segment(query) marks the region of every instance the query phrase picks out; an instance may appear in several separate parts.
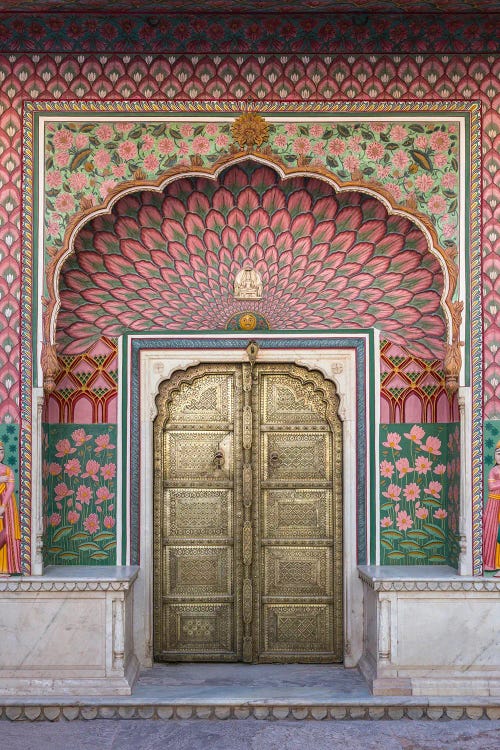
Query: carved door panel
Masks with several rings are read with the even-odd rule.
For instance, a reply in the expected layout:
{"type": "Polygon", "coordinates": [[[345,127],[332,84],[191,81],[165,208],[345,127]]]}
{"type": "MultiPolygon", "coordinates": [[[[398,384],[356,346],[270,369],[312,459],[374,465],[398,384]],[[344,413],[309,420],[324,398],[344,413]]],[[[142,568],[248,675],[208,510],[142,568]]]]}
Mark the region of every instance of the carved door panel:
{"type": "Polygon", "coordinates": [[[239,590],[235,584],[238,578],[239,556],[235,554],[234,539],[239,537],[236,495],[238,487],[236,468],[239,464],[239,420],[235,420],[241,389],[241,374],[237,367],[215,366],[194,368],[188,373],[176,373],[168,384],[166,403],[160,405],[155,432],[155,495],[156,499],[155,530],[155,656],[158,660],[189,661],[201,660],[234,661],[240,657],[239,590]]]}
{"type": "Polygon", "coordinates": [[[341,428],[337,413],[338,402],[334,387],[319,374],[294,365],[245,364],[241,365],[201,365],[176,374],[160,388],[155,434],[155,654],[156,660],[297,662],[342,661],[341,480],[341,428]]]}
{"type": "Polygon", "coordinates": [[[258,502],[259,549],[258,566],[259,598],[258,648],[260,661],[294,662],[342,661],[342,657],[341,484],[341,440],[340,425],[334,413],[336,398],[333,388],[320,375],[292,365],[261,365],[256,368],[258,379],[257,395],[259,408],[258,437],[260,446],[258,502]]]}

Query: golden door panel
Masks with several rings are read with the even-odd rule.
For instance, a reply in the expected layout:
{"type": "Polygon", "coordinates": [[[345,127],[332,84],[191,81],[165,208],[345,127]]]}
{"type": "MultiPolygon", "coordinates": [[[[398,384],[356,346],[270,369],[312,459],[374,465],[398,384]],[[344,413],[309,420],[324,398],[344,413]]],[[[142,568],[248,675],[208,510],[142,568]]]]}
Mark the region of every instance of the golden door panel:
{"type": "Polygon", "coordinates": [[[165,444],[167,473],[165,478],[168,483],[195,481],[206,483],[210,481],[232,480],[232,466],[229,458],[232,453],[232,436],[224,431],[168,431],[165,444]],[[220,465],[217,462],[217,455],[221,451],[220,465]]]}
{"type": "Polygon", "coordinates": [[[325,404],[319,393],[315,390],[311,384],[307,385],[291,378],[287,374],[266,374],[262,379],[262,423],[276,425],[306,425],[310,424],[328,426],[325,420],[325,404]]]}
{"type": "Polygon", "coordinates": [[[331,571],[331,550],[327,547],[316,548],[292,546],[281,546],[275,545],[263,548],[263,566],[264,574],[263,597],[280,597],[284,596],[293,597],[331,597],[332,593],[331,571]]]}
{"type": "Polygon", "coordinates": [[[173,393],[169,407],[169,424],[173,426],[180,424],[199,425],[205,427],[206,423],[232,425],[233,419],[233,390],[234,386],[232,378],[228,378],[226,374],[209,373],[191,383],[182,383],[178,391],[173,393]]]}
{"type": "Polygon", "coordinates": [[[313,657],[313,660],[321,661],[324,656],[329,656],[333,649],[333,633],[331,613],[331,606],[326,604],[299,604],[295,605],[279,604],[265,604],[263,608],[264,636],[264,649],[263,660],[283,661],[282,656],[286,654],[288,660],[300,660],[309,661],[308,657],[313,657]]]}
{"type": "Polygon", "coordinates": [[[292,432],[265,432],[262,436],[262,461],[263,481],[294,483],[292,482],[309,483],[326,482],[330,477],[331,470],[330,447],[330,437],[328,433],[292,432]]]}
{"type": "Polygon", "coordinates": [[[183,547],[167,546],[165,550],[164,567],[165,575],[165,595],[174,597],[179,596],[184,598],[199,597],[205,597],[209,595],[231,595],[233,582],[232,569],[232,550],[228,547],[209,546],[211,547],[187,546],[183,547]]]}
{"type": "Polygon", "coordinates": [[[331,520],[332,491],[328,489],[273,489],[263,491],[262,495],[263,517],[263,535],[267,538],[278,539],[282,538],[293,539],[329,539],[332,533],[331,520]]]}
{"type": "Polygon", "coordinates": [[[205,660],[221,659],[225,656],[231,656],[234,650],[233,637],[234,630],[232,609],[231,605],[221,603],[203,604],[190,603],[179,604],[173,603],[164,610],[164,625],[163,629],[172,654],[176,655],[176,660],[197,660],[202,653],[205,660]]]}
{"type": "Polygon", "coordinates": [[[172,541],[183,539],[205,539],[232,538],[233,532],[232,491],[224,489],[194,489],[176,488],[165,491],[165,511],[163,534],[172,541]]]}

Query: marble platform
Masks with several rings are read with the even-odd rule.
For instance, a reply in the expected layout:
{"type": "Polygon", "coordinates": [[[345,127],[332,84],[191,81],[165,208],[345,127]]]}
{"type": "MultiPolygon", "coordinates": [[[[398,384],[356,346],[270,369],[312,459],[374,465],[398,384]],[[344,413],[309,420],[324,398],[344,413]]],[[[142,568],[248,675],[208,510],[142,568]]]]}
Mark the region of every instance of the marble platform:
{"type": "Polygon", "coordinates": [[[358,719],[485,719],[500,720],[500,698],[459,697],[373,696],[363,678],[357,670],[335,665],[320,665],[159,664],[142,672],[130,695],[104,696],[5,696],[0,699],[0,719],[26,721],[92,719],[242,719],[249,718],[274,720],[279,719],[349,720],[358,719]]]}

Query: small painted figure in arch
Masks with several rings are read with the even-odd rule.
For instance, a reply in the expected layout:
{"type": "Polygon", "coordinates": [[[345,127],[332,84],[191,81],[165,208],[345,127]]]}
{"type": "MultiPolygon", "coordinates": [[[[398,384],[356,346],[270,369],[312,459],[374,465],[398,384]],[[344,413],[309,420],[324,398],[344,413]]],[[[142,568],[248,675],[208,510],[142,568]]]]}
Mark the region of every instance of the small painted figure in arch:
{"type": "Polygon", "coordinates": [[[16,499],[14,491],[15,479],[13,470],[3,463],[5,454],[4,444],[0,441],[0,576],[21,573],[20,548],[20,523],[16,499]]]}
{"type": "Polygon", "coordinates": [[[488,476],[488,498],[483,518],[483,563],[485,571],[500,571],[500,441],[498,441],[495,448],[494,459],[495,463],[488,476]]]}

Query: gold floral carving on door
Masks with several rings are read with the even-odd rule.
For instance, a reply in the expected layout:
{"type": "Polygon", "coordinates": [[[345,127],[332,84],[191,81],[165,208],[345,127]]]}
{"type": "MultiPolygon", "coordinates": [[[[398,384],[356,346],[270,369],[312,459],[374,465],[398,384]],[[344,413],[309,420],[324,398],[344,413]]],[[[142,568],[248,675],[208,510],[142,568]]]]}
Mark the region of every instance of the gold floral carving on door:
{"type": "Polygon", "coordinates": [[[154,654],[157,661],[335,662],[342,661],[342,432],[335,386],[318,372],[292,364],[257,364],[252,361],[242,364],[203,364],[179,371],[161,385],[157,398],[158,414],[154,426],[154,654]]]}

